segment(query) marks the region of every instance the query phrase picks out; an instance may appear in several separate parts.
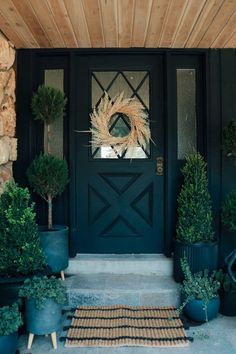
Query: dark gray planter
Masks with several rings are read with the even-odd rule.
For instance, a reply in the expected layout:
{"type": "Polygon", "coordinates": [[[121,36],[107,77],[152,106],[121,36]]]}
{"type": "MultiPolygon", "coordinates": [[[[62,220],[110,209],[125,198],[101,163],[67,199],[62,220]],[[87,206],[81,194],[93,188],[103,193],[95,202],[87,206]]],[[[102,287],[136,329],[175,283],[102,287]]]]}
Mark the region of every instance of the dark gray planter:
{"type": "Polygon", "coordinates": [[[68,226],[54,225],[52,230],[48,230],[46,226],[40,226],[39,231],[40,239],[40,243],[44,253],[45,253],[48,266],[50,267],[53,273],[57,273],[64,270],[68,267],[68,226]]]}
{"type": "Polygon", "coordinates": [[[45,301],[42,309],[37,309],[35,305],[35,300],[26,300],[26,307],[25,311],[26,327],[28,332],[37,335],[43,335],[58,331],[61,327],[61,315],[62,305],[56,303],[50,299],[45,300],[45,301]]]}
{"type": "Polygon", "coordinates": [[[182,282],[184,278],[181,268],[180,261],[181,258],[186,257],[190,267],[191,271],[194,273],[207,269],[211,272],[218,268],[218,241],[206,243],[189,244],[175,239],[174,244],[173,267],[174,267],[173,272],[175,281],[182,282]]]}
{"type": "Polygon", "coordinates": [[[17,339],[18,335],[17,331],[6,336],[0,336],[0,353],[5,354],[14,354],[16,353],[17,345],[17,339]]]}
{"type": "Polygon", "coordinates": [[[220,296],[220,308],[219,312],[223,315],[228,316],[236,316],[236,291],[226,292],[224,290],[220,290],[219,294],[220,296]]]}

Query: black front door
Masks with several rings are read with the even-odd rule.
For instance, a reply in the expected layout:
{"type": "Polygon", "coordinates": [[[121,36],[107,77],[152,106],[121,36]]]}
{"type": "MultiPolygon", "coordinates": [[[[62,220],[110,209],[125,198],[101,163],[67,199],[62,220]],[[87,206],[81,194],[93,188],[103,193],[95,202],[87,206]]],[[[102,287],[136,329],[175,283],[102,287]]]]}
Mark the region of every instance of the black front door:
{"type": "MultiPolygon", "coordinates": [[[[77,252],[82,253],[163,253],[163,247],[164,197],[163,199],[164,177],[162,170],[162,160],[164,156],[163,139],[163,90],[162,55],[157,55],[108,54],[106,55],[86,55],[76,58],[76,74],[73,78],[76,86],[76,103],[74,131],[75,147],[74,155],[75,171],[75,197],[74,212],[77,232],[77,252]],[[117,155],[112,146],[105,146],[98,148],[91,146],[91,134],[87,132],[90,126],[90,114],[94,106],[98,104],[105,90],[111,98],[124,91],[124,97],[133,97],[141,102],[149,117],[152,141],[145,150],[138,146],[122,155],[117,155]]],[[[111,135],[128,134],[130,127],[128,117],[118,114],[111,120],[110,129],[111,135]]]]}

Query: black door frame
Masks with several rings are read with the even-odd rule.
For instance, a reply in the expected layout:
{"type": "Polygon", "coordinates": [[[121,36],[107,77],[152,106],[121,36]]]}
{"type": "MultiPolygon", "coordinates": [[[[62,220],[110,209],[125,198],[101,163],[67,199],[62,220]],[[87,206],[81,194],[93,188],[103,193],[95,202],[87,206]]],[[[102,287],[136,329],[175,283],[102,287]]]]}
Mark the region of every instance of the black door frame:
{"type": "MultiPolygon", "coordinates": [[[[163,55],[164,61],[165,82],[164,93],[165,100],[164,105],[164,113],[166,117],[165,136],[165,147],[168,158],[165,162],[166,181],[164,194],[166,199],[165,208],[164,224],[165,230],[164,229],[165,254],[170,257],[172,248],[172,240],[174,236],[174,232],[173,211],[175,207],[175,189],[179,182],[179,176],[176,175],[178,166],[174,160],[176,155],[174,137],[176,132],[173,128],[173,103],[170,99],[174,84],[172,72],[174,57],[181,56],[186,57],[186,61],[196,58],[202,63],[202,75],[206,78],[206,82],[202,82],[202,96],[208,98],[207,93],[214,88],[208,81],[209,77],[206,70],[209,66],[209,58],[208,51],[204,49],[195,50],[181,49],[179,50],[171,49],[60,49],[35,49],[31,50],[18,50],[17,77],[17,135],[19,139],[18,153],[19,159],[14,165],[14,174],[17,181],[23,185],[27,185],[27,183],[24,172],[35,154],[40,151],[40,141],[35,144],[35,139],[40,129],[37,122],[32,120],[30,106],[30,101],[32,93],[40,82],[39,71],[52,65],[53,57],[61,69],[64,64],[66,79],[66,84],[65,91],[69,99],[67,113],[67,117],[72,117],[75,113],[76,107],[72,103],[76,101],[75,92],[75,84],[73,71],[76,65],[76,56],[92,55],[95,56],[101,53],[106,55],[127,54],[163,55]]],[[[74,248],[73,240],[77,232],[74,221],[75,220],[73,198],[69,196],[75,195],[74,180],[71,151],[74,149],[72,135],[74,124],[71,118],[65,124],[65,140],[68,139],[69,144],[67,149],[65,149],[65,155],[69,162],[70,166],[71,183],[63,198],[57,201],[57,208],[61,211],[57,212],[56,219],[62,218],[62,222],[66,222],[70,224],[71,239],[70,246],[70,255],[74,257],[77,251],[74,248]],[[66,202],[70,210],[67,214],[62,212],[66,202]]],[[[211,155],[205,140],[209,138],[209,122],[210,108],[206,109],[206,103],[203,98],[202,107],[204,125],[203,127],[204,135],[203,144],[205,144],[204,152],[207,157],[211,155]]],[[[40,213],[39,220],[41,223],[44,218],[44,213],[40,213]]]]}

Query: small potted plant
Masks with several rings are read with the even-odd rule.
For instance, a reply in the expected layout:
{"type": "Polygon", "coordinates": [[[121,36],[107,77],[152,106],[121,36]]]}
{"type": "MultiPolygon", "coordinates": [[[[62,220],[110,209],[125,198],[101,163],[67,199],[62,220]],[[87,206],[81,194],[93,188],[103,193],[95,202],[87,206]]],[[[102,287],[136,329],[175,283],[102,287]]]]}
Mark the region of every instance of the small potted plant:
{"type": "Polygon", "coordinates": [[[220,285],[219,293],[220,297],[220,307],[219,312],[224,315],[227,316],[236,316],[236,284],[234,284],[229,275],[222,269],[219,269],[215,274],[215,279],[219,281],[220,285]]]}
{"type": "Polygon", "coordinates": [[[68,265],[68,227],[63,225],[54,225],[52,218],[52,205],[54,198],[63,192],[68,182],[68,169],[67,162],[63,159],[52,155],[51,148],[51,131],[50,126],[54,121],[63,117],[67,100],[62,91],[52,87],[41,85],[33,96],[32,101],[32,111],[35,118],[40,120],[45,124],[47,135],[44,154],[37,155],[27,170],[27,175],[30,185],[34,192],[41,196],[47,202],[48,208],[48,226],[40,226],[40,235],[41,245],[46,256],[47,262],[53,273],[61,272],[62,279],[64,279],[64,270],[68,265]]]}
{"type": "Polygon", "coordinates": [[[0,197],[0,305],[10,305],[17,300],[19,287],[27,276],[34,274],[45,269],[46,263],[45,257],[41,248],[40,243],[37,224],[35,218],[34,205],[30,199],[30,194],[27,188],[22,188],[12,181],[7,183],[3,192],[0,197]]]}
{"type": "Polygon", "coordinates": [[[184,180],[178,199],[176,238],[174,242],[174,255],[173,259],[174,271],[174,279],[179,282],[183,280],[183,276],[180,264],[180,259],[186,257],[191,269],[193,273],[206,269],[210,271],[217,269],[218,261],[218,241],[215,239],[212,226],[212,212],[211,201],[208,189],[208,183],[206,169],[206,164],[200,154],[196,152],[187,156],[185,164],[182,169],[184,180]]]}
{"type": "Polygon", "coordinates": [[[45,276],[43,277],[34,277],[31,279],[26,279],[19,292],[20,297],[26,298],[26,308],[25,312],[26,328],[29,333],[28,345],[28,349],[30,349],[33,341],[34,335],[42,335],[51,334],[52,342],[55,349],[57,345],[56,340],[56,332],[61,328],[61,313],[62,307],[66,302],[66,291],[61,281],[53,276],[49,278],[45,276]]]}
{"type": "Polygon", "coordinates": [[[181,261],[181,266],[184,276],[183,282],[180,286],[181,294],[183,301],[178,311],[181,312],[183,309],[185,313],[191,320],[198,322],[206,322],[216,317],[219,310],[220,302],[218,292],[220,285],[219,281],[216,280],[214,276],[215,275],[214,271],[210,276],[208,270],[192,274],[190,267],[186,258],[182,258],[181,261]]]}
{"type": "Polygon", "coordinates": [[[17,347],[17,343],[18,329],[23,323],[22,320],[17,303],[15,303],[10,306],[6,306],[0,307],[0,353],[8,354],[12,354],[16,352],[17,347]]]}

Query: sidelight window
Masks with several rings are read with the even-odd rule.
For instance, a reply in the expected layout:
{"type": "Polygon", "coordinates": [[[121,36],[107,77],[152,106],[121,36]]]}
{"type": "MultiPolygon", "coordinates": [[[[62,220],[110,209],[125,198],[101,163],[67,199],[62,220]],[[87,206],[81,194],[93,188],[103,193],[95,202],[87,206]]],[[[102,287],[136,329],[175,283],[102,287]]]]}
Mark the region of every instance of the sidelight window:
{"type": "Polygon", "coordinates": [[[197,137],[196,114],[196,69],[177,69],[176,73],[177,75],[177,155],[179,160],[184,159],[186,155],[196,150],[197,146],[197,137]]]}
{"type": "MultiPolygon", "coordinates": [[[[51,152],[52,154],[60,158],[63,158],[63,117],[59,119],[58,119],[54,122],[50,124],[51,139],[51,146],[50,144],[51,152]]],[[[44,71],[44,83],[45,85],[59,89],[64,92],[64,70],[62,69],[56,69],[50,70],[49,69],[44,71]]],[[[44,150],[47,144],[47,130],[45,126],[44,133],[44,150]]]]}

